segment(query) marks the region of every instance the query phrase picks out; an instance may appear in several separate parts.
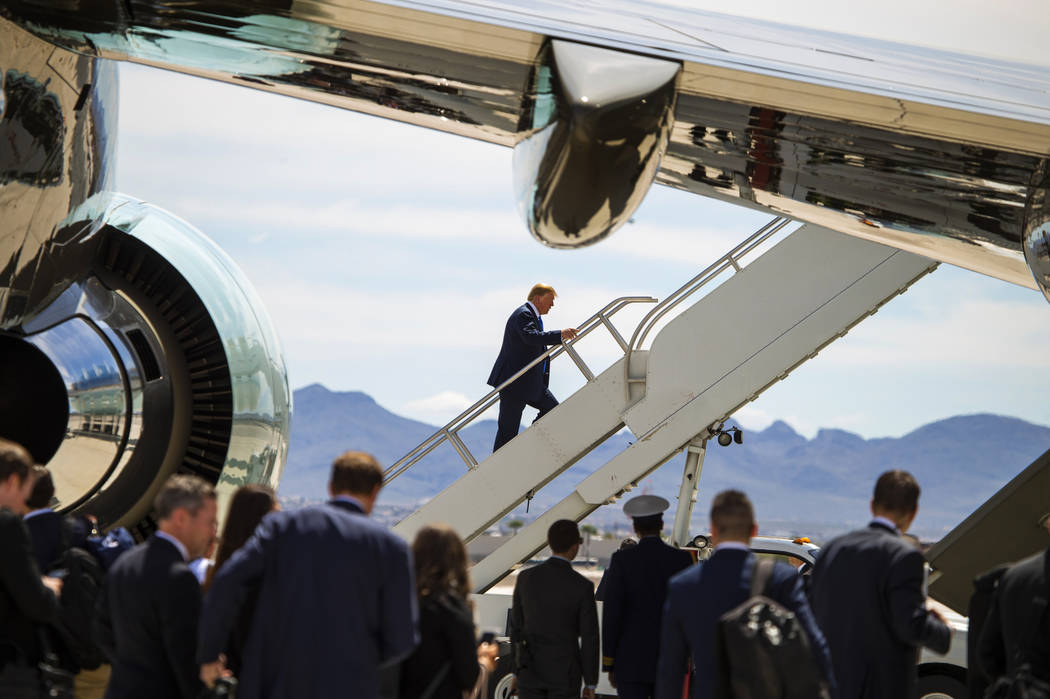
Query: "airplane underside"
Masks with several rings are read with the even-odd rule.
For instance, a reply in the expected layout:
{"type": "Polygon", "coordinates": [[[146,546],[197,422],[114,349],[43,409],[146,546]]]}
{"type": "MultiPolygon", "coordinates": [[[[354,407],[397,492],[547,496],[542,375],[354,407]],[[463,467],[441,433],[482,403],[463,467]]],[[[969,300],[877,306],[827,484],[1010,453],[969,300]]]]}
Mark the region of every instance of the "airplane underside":
{"type": "Polygon", "coordinates": [[[30,443],[37,460],[54,465],[61,507],[148,529],[151,494],[172,471],[195,472],[229,488],[244,482],[278,482],[286,453],[291,401],[281,350],[264,310],[236,265],[188,222],[110,189],[116,132],[116,61],[128,60],[362,112],[514,148],[515,187],[526,228],[545,245],[568,248],[597,243],[629,219],[653,182],[763,210],[1040,290],[1050,300],[1050,174],[1050,80],[1046,69],[647,4],[618,7],[444,3],[439,7],[413,3],[200,0],[190,3],[134,0],[50,6],[15,0],[0,10],[0,343],[7,357],[0,375],[13,388],[0,395],[0,435],[30,443]]]}

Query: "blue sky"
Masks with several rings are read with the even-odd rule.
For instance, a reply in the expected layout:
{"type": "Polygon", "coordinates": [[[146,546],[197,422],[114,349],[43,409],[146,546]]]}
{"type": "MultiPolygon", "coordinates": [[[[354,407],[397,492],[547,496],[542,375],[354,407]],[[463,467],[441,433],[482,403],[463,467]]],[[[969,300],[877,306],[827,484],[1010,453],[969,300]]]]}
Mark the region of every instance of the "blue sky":
{"type": "MultiPolygon", "coordinates": [[[[335,390],[364,390],[391,411],[433,423],[443,422],[482,395],[507,316],[536,280],[553,284],[561,294],[546,326],[576,325],[615,296],[637,294],[664,297],[768,219],[764,214],[655,186],[630,224],[598,246],[576,251],[553,251],[532,240],[519,218],[511,189],[511,150],[337,109],[129,64],[122,64],[117,189],[170,210],[204,231],[233,257],[256,286],[283,339],[292,387],[320,382],[335,390]]],[[[994,412],[1050,425],[1046,349],[1050,344],[1050,307],[1039,293],[944,265],[736,415],[747,428],[761,428],[780,418],[810,437],[820,427],[840,427],[868,437],[900,435],[928,422],[955,414],[994,412]]],[[[564,397],[583,381],[567,362],[553,367],[552,390],[564,397]]],[[[583,346],[584,358],[601,369],[614,359],[611,342],[596,339],[583,346]]],[[[617,324],[627,335],[641,314],[625,311],[617,324]]]]}

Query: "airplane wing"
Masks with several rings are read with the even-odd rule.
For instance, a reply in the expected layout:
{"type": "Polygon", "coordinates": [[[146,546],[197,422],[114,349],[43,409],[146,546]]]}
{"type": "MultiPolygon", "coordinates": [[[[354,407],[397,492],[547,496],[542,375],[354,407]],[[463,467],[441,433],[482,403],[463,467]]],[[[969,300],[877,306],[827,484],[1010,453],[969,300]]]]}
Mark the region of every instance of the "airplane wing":
{"type": "Polygon", "coordinates": [[[515,3],[507,0],[404,2],[270,0],[266,2],[137,0],[75,10],[42,9],[35,1],[15,0],[5,14],[48,41],[96,56],[140,62],[363,112],[521,149],[520,203],[532,233],[548,244],[570,248],[607,236],[644,197],[647,180],[813,222],[1037,289],[1022,252],[1026,231],[1036,278],[1047,282],[1046,234],[1040,229],[1044,161],[1050,153],[1050,69],[648,2],[515,3]],[[610,95],[603,105],[576,102],[565,75],[585,72],[584,92],[645,70],[628,59],[647,58],[677,67],[666,123],[638,124],[616,102],[645,99],[645,90],[610,95]],[[602,155],[638,133],[652,133],[660,142],[632,166],[602,155]],[[605,109],[604,134],[582,149],[558,135],[529,145],[552,119],[563,132],[589,132],[605,109]],[[583,204],[576,176],[588,166],[595,181],[583,204]],[[604,49],[556,55],[551,42],[604,49]],[[549,97],[557,115],[537,114],[549,97]],[[550,161],[572,161],[559,170],[550,161]]]}

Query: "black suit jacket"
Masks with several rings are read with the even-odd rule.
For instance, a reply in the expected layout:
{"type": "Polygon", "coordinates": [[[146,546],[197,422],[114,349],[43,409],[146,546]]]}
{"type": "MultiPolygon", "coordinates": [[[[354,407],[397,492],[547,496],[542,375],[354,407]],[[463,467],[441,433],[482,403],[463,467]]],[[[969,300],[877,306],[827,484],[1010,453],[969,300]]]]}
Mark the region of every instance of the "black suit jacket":
{"type": "MultiPolygon", "coordinates": [[[[543,353],[548,346],[561,343],[561,330],[542,331],[539,317],[527,302],[515,310],[508,319],[501,348],[488,379],[489,386],[497,387],[543,353]]],[[[548,363],[543,361],[518,379],[505,390],[524,399],[529,399],[542,395],[547,388],[549,381],[548,363]]]]}
{"type": "Polygon", "coordinates": [[[245,698],[376,697],[379,690],[379,668],[406,657],[417,643],[418,609],[408,543],[363,514],[359,506],[336,499],[328,504],[267,514],[249,540],[216,573],[206,599],[200,632],[198,661],[213,662],[224,649],[246,594],[257,586],[259,592],[250,632],[244,647],[238,695],[245,698]]]}
{"type": "Polygon", "coordinates": [[[58,606],[56,596],[41,582],[41,573],[34,559],[29,534],[20,516],[5,508],[0,508],[0,663],[6,662],[16,654],[12,647],[17,647],[31,664],[40,660],[40,652],[36,629],[39,624],[53,622],[57,616],[58,606]]]}
{"type": "Polygon", "coordinates": [[[1029,662],[1035,671],[1045,678],[1050,679],[1050,613],[1047,609],[1047,602],[1050,597],[1050,547],[1046,552],[1034,555],[1012,566],[1000,580],[980,639],[979,652],[982,669],[989,680],[1011,673],[1023,662],[1029,662]]]}
{"type": "Polygon", "coordinates": [[[604,579],[602,625],[603,669],[614,672],[616,680],[653,683],[656,676],[662,614],[670,578],[692,564],[692,558],[688,552],[676,549],[663,542],[659,536],[646,536],[635,546],[614,553],[604,579]]]}
{"type": "Polygon", "coordinates": [[[812,573],[810,593],[813,611],[830,647],[834,669],[841,699],[901,697],[914,697],[917,678],[916,668],[920,646],[942,653],[947,651],[951,640],[950,629],[926,611],[923,586],[925,560],[919,550],[895,531],[878,523],[872,523],[869,527],[837,537],[821,550],[812,573]]]}
{"type": "Polygon", "coordinates": [[[573,569],[567,560],[552,557],[543,563],[520,572],[514,589],[510,626],[512,642],[517,650],[515,661],[519,686],[531,689],[580,691],[581,678],[586,685],[597,685],[599,668],[599,631],[593,584],[573,569]]]}
{"type": "Polygon", "coordinates": [[[402,663],[399,693],[401,699],[417,699],[422,696],[431,682],[444,667],[449,667],[444,678],[436,687],[430,699],[462,699],[463,690],[471,689],[475,684],[479,673],[473,616],[470,608],[464,600],[444,594],[426,596],[420,600],[420,643],[409,657],[402,663]]]}
{"type": "Polygon", "coordinates": [[[106,699],[139,699],[145,697],[157,699],[195,699],[202,687],[195,657],[201,602],[200,584],[175,546],[163,538],[154,536],[120,556],[109,570],[100,596],[96,626],[96,639],[112,665],[112,675],[105,695],[106,699]]]}
{"type": "Polygon", "coordinates": [[[66,547],[69,537],[65,530],[65,519],[61,514],[51,511],[36,515],[24,520],[32,541],[35,559],[40,571],[47,571],[66,547]]]}

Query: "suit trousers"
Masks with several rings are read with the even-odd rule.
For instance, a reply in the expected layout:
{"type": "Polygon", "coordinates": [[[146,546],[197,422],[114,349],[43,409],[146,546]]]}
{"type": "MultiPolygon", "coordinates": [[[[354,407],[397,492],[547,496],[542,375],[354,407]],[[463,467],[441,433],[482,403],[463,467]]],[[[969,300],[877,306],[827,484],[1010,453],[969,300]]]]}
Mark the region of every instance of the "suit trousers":
{"type": "Polygon", "coordinates": [[[517,435],[520,427],[522,414],[526,405],[539,410],[534,422],[541,418],[558,404],[557,400],[547,388],[543,394],[531,399],[527,399],[508,391],[501,391],[497,433],[494,444],[493,451],[498,449],[517,435]]]}
{"type": "Polygon", "coordinates": [[[642,682],[618,681],[616,686],[617,696],[621,699],[652,699],[655,695],[655,684],[652,682],[642,682]]]}
{"type": "Polygon", "coordinates": [[[579,699],[581,695],[581,690],[551,689],[526,688],[518,687],[518,699],[579,699]]]}

